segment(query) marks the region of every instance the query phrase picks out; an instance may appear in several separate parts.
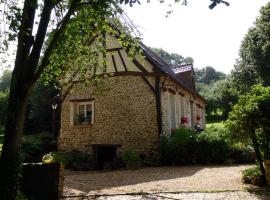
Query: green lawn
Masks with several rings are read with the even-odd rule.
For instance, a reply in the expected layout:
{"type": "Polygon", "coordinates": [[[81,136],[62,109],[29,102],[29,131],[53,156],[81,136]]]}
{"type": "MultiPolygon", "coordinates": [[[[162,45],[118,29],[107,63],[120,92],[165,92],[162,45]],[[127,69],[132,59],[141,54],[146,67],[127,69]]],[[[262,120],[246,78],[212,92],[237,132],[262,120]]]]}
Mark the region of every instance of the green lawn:
{"type": "Polygon", "coordinates": [[[220,127],[220,128],[224,127],[224,122],[222,121],[218,122],[208,123],[206,125],[206,128],[212,127],[212,126],[216,127],[220,127]]]}

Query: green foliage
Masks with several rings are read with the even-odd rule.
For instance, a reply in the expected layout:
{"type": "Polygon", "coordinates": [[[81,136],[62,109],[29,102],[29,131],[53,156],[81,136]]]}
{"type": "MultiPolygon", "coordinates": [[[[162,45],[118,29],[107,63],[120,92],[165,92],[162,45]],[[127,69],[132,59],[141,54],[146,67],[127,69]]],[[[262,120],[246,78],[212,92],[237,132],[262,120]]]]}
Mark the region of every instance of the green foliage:
{"type": "Polygon", "coordinates": [[[0,154],[1,156],[3,142],[3,136],[5,136],[0,134],[0,154]]]}
{"type": "Polygon", "coordinates": [[[93,162],[93,157],[91,156],[87,153],[76,150],[72,150],[74,151],[66,152],[62,152],[58,153],[63,157],[65,157],[65,158],[69,164],[74,163],[89,162],[93,162]]]}
{"type": "Polygon", "coordinates": [[[175,133],[171,136],[172,144],[173,145],[177,146],[180,145],[185,145],[189,142],[193,140],[194,140],[195,136],[196,138],[195,132],[188,128],[186,128],[183,126],[179,127],[181,128],[176,129],[175,133]]]}
{"type": "Polygon", "coordinates": [[[69,161],[67,156],[65,154],[56,152],[51,152],[49,153],[48,153],[42,156],[42,162],[45,164],[57,163],[68,164],[69,161]]]}
{"type": "Polygon", "coordinates": [[[18,191],[16,198],[16,200],[30,200],[26,197],[25,193],[24,195],[21,191],[18,191]]]}
{"type": "Polygon", "coordinates": [[[264,186],[264,180],[262,176],[262,174],[259,167],[258,166],[254,166],[256,167],[253,167],[243,170],[242,175],[242,180],[244,183],[251,184],[258,186],[264,186]]]}
{"type": "Polygon", "coordinates": [[[151,48],[154,52],[158,54],[162,59],[172,66],[175,66],[184,64],[188,64],[193,63],[193,59],[191,57],[187,57],[185,58],[182,56],[176,53],[169,53],[161,48],[151,48]]]}
{"type": "Polygon", "coordinates": [[[210,127],[198,135],[197,139],[198,143],[198,150],[197,159],[199,163],[224,163],[225,161],[228,157],[229,150],[229,146],[227,142],[226,141],[226,137],[227,133],[226,129],[222,128],[214,127],[210,127]]]}
{"type": "MultiPolygon", "coordinates": [[[[34,133],[38,132],[51,131],[51,127],[52,123],[51,119],[52,117],[52,111],[50,106],[50,102],[52,98],[56,96],[58,92],[53,85],[45,85],[42,81],[38,81],[34,88],[33,93],[28,102],[26,114],[24,122],[24,131],[27,133],[34,133]]],[[[0,127],[4,126],[7,114],[8,101],[10,84],[11,76],[11,71],[6,70],[1,78],[0,85],[0,127]]]]}
{"type": "Polygon", "coordinates": [[[9,90],[10,84],[11,79],[12,71],[8,70],[5,70],[3,73],[2,77],[0,79],[0,91],[5,91],[9,90]]]}
{"type": "Polygon", "coordinates": [[[11,77],[11,71],[7,70],[5,70],[1,78],[0,79],[0,127],[4,126],[6,120],[7,112],[7,106],[9,94],[9,88],[11,77]]]}
{"type": "Polygon", "coordinates": [[[229,118],[226,123],[226,127],[231,131],[231,138],[238,141],[247,142],[252,141],[253,146],[256,154],[256,157],[260,166],[261,173],[264,175],[265,173],[263,165],[263,160],[269,158],[270,154],[270,145],[269,147],[270,137],[269,133],[270,127],[269,121],[270,117],[270,87],[264,87],[261,85],[254,85],[249,93],[245,95],[240,96],[238,103],[234,106],[232,111],[229,116],[229,118]]]}
{"type": "Polygon", "coordinates": [[[221,72],[216,71],[213,67],[209,66],[206,67],[201,69],[195,69],[195,72],[196,82],[206,84],[210,84],[217,81],[222,80],[224,80],[226,78],[226,74],[225,74],[221,72]]]}
{"type": "Polygon", "coordinates": [[[249,93],[245,95],[240,96],[239,100],[235,106],[234,104],[233,110],[230,114],[228,119],[226,125],[233,135],[232,137],[238,140],[242,141],[246,141],[246,139],[250,139],[250,134],[256,131],[257,135],[261,132],[258,130],[262,129],[266,130],[270,128],[269,120],[270,112],[270,87],[264,87],[261,85],[254,85],[249,93]]]}
{"type": "Polygon", "coordinates": [[[240,57],[238,61],[232,74],[235,86],[240,94],[244,94],[249,91],[254,84],[262,83],[263,85],[270,86],[270,40],[269,42],[270,34],[269,16],[270,14],[270,2],[260,9],[260,16],[256,20],[253,27],[251,27],[242,42],[240,50],[240,57]]]}
{"type": "Polygon", "coordinates": [[[51,132],[52,122],[52,112],[51,103],[53,98],[56,97],[59,91],[55,88],[52,84],[46,85],[41,81],[38,81],[34,88],[33,92],[28,103],[27,109],[27,113],[25,121],[25,126],[24,128],[26,133],[30,133],[33,134],[37,132],[51,132]]]}
{"type": "Polygon", "coordinates": [[[28,135],[24,136],[23,139],[21,150],[21,152],[22,158],[24,162],[40,162],[41,160],[42,155],[55,149],[55,142],[51,136],[51,135],[44,133],[40,133],[42,134],[28,135]]]}
{"type": "Polygon", "coordinates": [[[197,163],[201,164],[212,163],[223,163],[227,159],[229,147],[225,140],[226,132],[222,129],[215,128],[211,128],[205,131],[198,135],[191,130],[183,127],[179,129],[178,128],[175,134],[170,137],[164,135],[161,139],[161,160],[162,164],[170,165],[192,164],[197,163]]]}
{"type": "Polygon", "coordinates": [[[70,168],[74,170],[92,170],[95,168],[94,163],[95,165],[93,157],[87,153],[76,150],[71,150],[73,151],[65,152],[53,152],[47,153],[42,156],[42,162],[45,163],[49,164],[50,163],[60,163],[64,164],[66,168],[70,168]]]}
{"type": "Polygon", "coordinates": [[[196,82],[196,87],[199,93],[207,100],[206,111],[207,116],[207,120],[210,118],[215,116],[223,120],[227,118],[230,111],[231,111],[233,104],[235,104],[237,100],[237,95],[232,85],[230,76],[226,76],[224,73],[216,71],[213,67],[207,67],[202,69],[195,69],[196,82]]]}
{"type": "Polygon", "coordinates": [[[141,159],[138,153],[133,150],[130,149],[125,151],[121,154],[121,159],[122,159],[125,165],[128,169],[135,169],[139,167],[140,167],[141,163],[141,159]]]}

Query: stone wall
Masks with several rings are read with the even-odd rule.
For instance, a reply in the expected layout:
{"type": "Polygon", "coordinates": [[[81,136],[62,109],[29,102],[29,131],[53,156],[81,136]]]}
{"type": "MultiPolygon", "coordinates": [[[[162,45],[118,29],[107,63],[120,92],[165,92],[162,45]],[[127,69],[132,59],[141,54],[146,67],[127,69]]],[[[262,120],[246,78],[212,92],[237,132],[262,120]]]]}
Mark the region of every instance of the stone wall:
{"type": "MultiPolygon", "coordinates": [[[[81,84],[76,84],[74,88],[66,98],[62,105],[61,122],[61,131],[58,143],[60,150],[69,151],[74,149],[82,151],[92,151],[92,145],[97,144],[107,144],[120,145],[117,153],[129,149],[135,150],[139,153],[145,153],[147,157],[156,157],[159,145],[159,140],[157,124],[156,107],[156,103],[154,94],[140,76],[123,76],[121,77],[112,77],[103,79],[103,83],[97,90],[97,87],[85,87],[81,84]],[[74,125],[72,120],[73,112],[76,112],[76,99],[94,99],[94,123],[89,125],[74,125]]],[[[154,78],[147,79],[154,85],[154,78]]]]}

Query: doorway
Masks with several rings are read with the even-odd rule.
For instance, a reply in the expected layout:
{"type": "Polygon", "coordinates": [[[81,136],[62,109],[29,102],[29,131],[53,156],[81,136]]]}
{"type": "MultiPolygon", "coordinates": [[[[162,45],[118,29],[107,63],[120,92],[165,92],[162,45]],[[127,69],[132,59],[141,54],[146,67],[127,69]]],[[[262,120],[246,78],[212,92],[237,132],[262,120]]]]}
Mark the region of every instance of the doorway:
{"type": "Polygon", "coordinates": [[[96,160],[96,169],[98,170],[102,170],[106,168],[107,168],[108,165],[112,165],[116,158],[116,154],[117,146],[115,145],[95,145],[94,148],[96,160]]]}

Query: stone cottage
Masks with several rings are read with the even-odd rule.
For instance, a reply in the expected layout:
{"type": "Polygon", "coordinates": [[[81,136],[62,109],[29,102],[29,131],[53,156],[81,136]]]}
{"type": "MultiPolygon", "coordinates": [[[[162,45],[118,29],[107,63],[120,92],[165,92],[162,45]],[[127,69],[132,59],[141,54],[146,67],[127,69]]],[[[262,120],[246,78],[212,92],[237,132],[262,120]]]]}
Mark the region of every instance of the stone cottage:
{"type": "Polygon", "coordinates": [[[160,137],[163,133],[170,135],[175,128],[179,127],[181,123],[186,126],[192,128],[196,126],[205,127],[205,99],[196,92],[193,67],[189,65],[173,67],[169,66],[166,62],[155,53],[143,44],[140,45],[143,55],[130,59],[125,50],[114,37],[107,35],[107,58],[109,63],[103,79],[102,92],[97,92],[95,87],[84,88],[80,83],[76,83],[73,90],[67,96],[62,104],[61,115],[61,128],[58,143],[59,149],[63,151],[77,150],[86,151],[96,156],[97,163],[109,162],[123,151],[131,149],[136,151],[142,155],[147,159],[153,159],[158,157],[160,137]]]}

